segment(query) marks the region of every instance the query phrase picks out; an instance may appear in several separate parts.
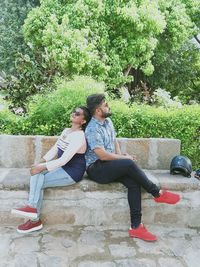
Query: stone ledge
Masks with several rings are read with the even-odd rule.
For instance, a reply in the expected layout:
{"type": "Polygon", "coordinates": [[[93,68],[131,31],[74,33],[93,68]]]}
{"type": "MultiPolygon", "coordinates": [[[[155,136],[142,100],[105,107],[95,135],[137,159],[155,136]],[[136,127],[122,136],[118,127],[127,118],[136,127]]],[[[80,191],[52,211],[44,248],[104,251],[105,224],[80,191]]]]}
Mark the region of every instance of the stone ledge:
{"type": "MultiPolygon", "coordinates": [[[[195,178],[193,173],[191,178],[186,178],[180,175],[170,175],[169,170],[143,170],[149,178],[151,180],[155,183],[163,188],[178,191],[200,190],[200,181],[195,178]]],[[[29,168],[0,168],[0,189],[7,190],[28,190],[29,186],[29,178],[30,180],[29,168]]],[[[67,190],[65,191],[79,189],[84,192],[88,191],[109,191],[113,192],[118,191],[124,191],[125,187],[119,183],[113,183],[104,185],[96,183],[90,180],[86,176],[80,183],[73,185],[69,187],[62,187],[62,190],[67,190]]],[[[58,187],[54,190],[59,190],[60,188],[58,187]]]]}
{"type": "MultiPolygon", "coordinates": [[[[129,208],[127,200],[127,191],[89,191],[84,192],[77,188],[77,189],[67,191],[62,189],[58,190],[50,189],[45,190],[42,212],[42,219],[45,224],[56,224],[63,223],[73,225],[118,225],[127,224],[127,228],[130,223],[129,208]]],[[[200,199],[200,190],[196,191],[181,192],[177,191],[181,196],[181,201],[175,205],[158,204],[154,202],[152,196],[147,193],[142,193],[142,210],[144,223],[169,224],[180,226],[199,227],[200,213],[199,215],[200,199]]],[[[28,191],[22,190],[14,191],[0,190],[0,198],[1,202],[0,211],[0,223],[19,223],[23,221],[23,219],[18,217],[14,217],[10,212],[13,207],[19,207],[27,203],[28,195],[28,191]]]]}
{"type": "MultiPolygon", "coordinates": [[[[65,187],[49,188],[45,189],[44,200],[42,212],[42,218],[46,224],[52,224],[64,223],[72,225],[111,225],[116,224],[120,225],[126,223],[128,226],[130,221],[129,214],[129,209],[127,201],[127,191],[125,187],[119,183],[115,183],[103,185],[98,184],[87,179],[85,179],[79,183],[72,186],[65,187]]],[[[200,202],[200,182],[194,178],[185,178],[181,176],[171,176],[168,171],[154,171],[144,170],[149,178],[164,188],[176,190],[181,196],[182,200],[176,205],[168,205],[155,203],[150,194],[143,192],[142,197],[143,217],[145,223],[170,224],[176,224],[176,226],[183,226],[198,227],[200,218],[199,212],[200,202]]],[[[22,223],[22,218],[15,218],[10,214],[10,210],[14,207],[18,207],[27,203],[29,182],[29,169],[11,169],[5,168],[0,170],[0,199],[1,203],[0,210],[0,223],[22,223]]]]}

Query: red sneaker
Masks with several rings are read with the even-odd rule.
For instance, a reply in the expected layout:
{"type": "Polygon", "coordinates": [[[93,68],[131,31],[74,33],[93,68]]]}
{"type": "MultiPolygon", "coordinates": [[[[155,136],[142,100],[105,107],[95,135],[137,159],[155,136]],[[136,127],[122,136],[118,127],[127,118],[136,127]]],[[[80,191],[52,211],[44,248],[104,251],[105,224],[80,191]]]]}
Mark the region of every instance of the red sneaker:
{"type": "Polygon", "coordinates": [[[11,212],[12,214],[16,214],[27,217],[33,219],[37,219],[38,215],[37,214],[37,209],[27,205],[28,206],[25,206],[20,208],[12,209],[11,212]]]}
{"type": "Polygon", "coordinates": [[[151,233],[146,229],[142,223],[141,223],[139,227],[135,229],[134,228],[130,228],[129,231],[129,236],[134,238],[138,238],[143,240],[146,241],[153,242],[157,240],[157,237],[151,233]]]}
{"type": "Polygon", "coordinates": [[[34,222],[30,220],[29,220],[23,224],[19,225],[17,229],[18,232],[21,233],[28,233],[42,229],[43,227],[41,220],[39,219],[38,221],[34,222]]]}
{"type": "Polygon", "coordinates": [[[167,191],[162,191],[159,197],[155,198],[154,197],[155,202],[161,203],[174,204],[175,204],[180,201],[180,195],[167,191]]]}

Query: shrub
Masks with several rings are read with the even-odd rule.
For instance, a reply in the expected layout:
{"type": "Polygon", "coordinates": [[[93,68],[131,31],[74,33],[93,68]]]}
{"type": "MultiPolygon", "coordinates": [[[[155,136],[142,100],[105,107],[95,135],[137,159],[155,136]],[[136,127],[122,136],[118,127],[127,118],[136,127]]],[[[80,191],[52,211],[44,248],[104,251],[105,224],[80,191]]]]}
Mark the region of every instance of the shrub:
{"type": "Polygon", "coordinates": [[[51,71],[49,68],[47,71],[45,62],[47,61],[48,55],[41,57],[35,54],[33,54],[31,48],[27,54],[18,53],[15,59],[15,71],[11,74],[3,72],[0,75],[1,82],[0,83],[0,89],[5,95],[5,99],[10,102],[9,109],[13,110],[17,108],[22,108],[25,114],[27,111],[27,106],[31,96],[38,94],[44,94],[52,90],[53,82],[56,76],[59,76],[59,74],[54,66],[51,66],[51,71]]]}
{"type": "Polygon", "coordinates": [[[79,105],[84,105],[87,95],[97,92],[104,92],[104,84],[96,81],[89,77],[79,76],[75,76],[73,80],[69,81],[61,79],[57,80],[56,85],[56,90],[49,94],[45,96],[39,95],[34,97],[30,103],[29,108],[29,115],[22,117],[16,128],[12,130],[12,134],[34,134],[55,135],[60,133],[64,127],[68,127],[70,124],[70,114],[73,108],[79,105]]]}
{"type": "Polygon", "coordinates": [[[17,121],[21,119],[20,118],[18,119],[14,114],[9,111],[5,109],[6,110],[1,110],[0,115],[0,134],[11,134],[15,128],[17,124],[17,121]]]}

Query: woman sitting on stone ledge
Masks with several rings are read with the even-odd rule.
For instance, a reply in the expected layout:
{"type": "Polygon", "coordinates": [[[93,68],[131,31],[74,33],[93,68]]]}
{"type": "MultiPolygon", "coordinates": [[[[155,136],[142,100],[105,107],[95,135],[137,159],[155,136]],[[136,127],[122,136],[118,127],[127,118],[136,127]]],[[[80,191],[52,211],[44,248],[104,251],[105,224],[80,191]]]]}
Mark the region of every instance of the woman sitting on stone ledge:
{"type": "Polygon", "coordinates": [[[30,171],[31,175],[30,182],[30,188],[28,204],[24,207],[12,209],[11,213],[30,218],[27,222],[18,226],[17,231],[20,233],[27,233],[42,229],[43,225],[40,219],[40,214],[43,197],[43,189],[48,187],[65,186],[71,185],[79,182],[82,178],[86,168],[85,158],[84,156],[87,147],[84,132],[86,126],[90,119],[89,110],[83,106],[79,106],[71,113],[71,128],[65,128],[54,146],[48,151],[39,164],[32,166],[30,171]]]}

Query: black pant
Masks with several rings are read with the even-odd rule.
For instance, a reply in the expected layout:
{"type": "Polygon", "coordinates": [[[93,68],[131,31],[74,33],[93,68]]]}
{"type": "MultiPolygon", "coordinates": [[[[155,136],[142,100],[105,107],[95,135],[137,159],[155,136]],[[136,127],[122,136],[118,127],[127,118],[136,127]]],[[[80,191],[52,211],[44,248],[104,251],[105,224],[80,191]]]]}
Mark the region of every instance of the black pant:
{"type": "Polygon", "coordinates": [[[137,165],[134,161],[127,159],[120,159],[118,160],[104,161],[98,160],[89,166],[87,170],[88,175],[90,179],[96,182],[101,184],[105,184],[113,182],[119,182],[128,188],[128,201],[130,209],[131,223],[131,227],[137,228],[141,222],[141,187],[151,194],[155,197],[159,197],[159,187],[150,181],[145,174],[137,165]]]}

